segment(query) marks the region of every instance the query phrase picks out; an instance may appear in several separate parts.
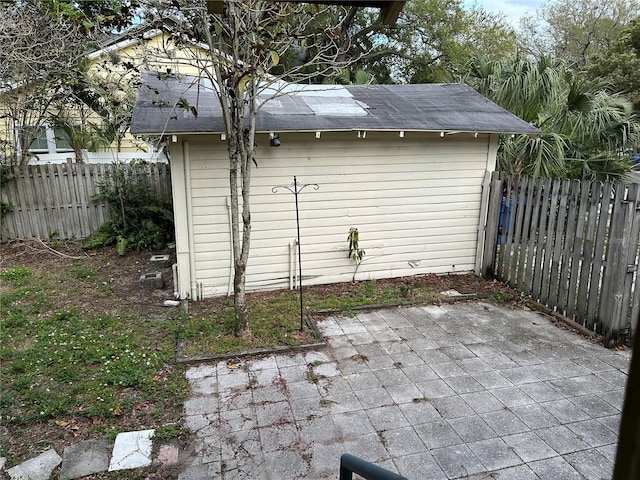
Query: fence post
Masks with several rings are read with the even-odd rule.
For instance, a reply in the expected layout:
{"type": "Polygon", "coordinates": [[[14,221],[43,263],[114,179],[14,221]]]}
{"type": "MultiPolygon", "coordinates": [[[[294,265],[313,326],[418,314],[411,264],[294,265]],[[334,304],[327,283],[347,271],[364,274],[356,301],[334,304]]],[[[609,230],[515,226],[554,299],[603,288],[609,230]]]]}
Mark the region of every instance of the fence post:
{"type": "Polygon", "coordinates": [[[499,223],[503,196],[503,180],[499,179],[496,174],[490,183],[489,200],[487,211],[484,244],[484,249],[480,272],[480,277],[494,276],[494,272],[497,248],[497,243],[499,223]]]}
{"type": "Polygon", "coordinates": [[[629,238],[632,229],[633,215],[635,211],[635,203],[624,199],[624,185],[619,184],[616,189],[609,234],[602,291],[602,299],[600,311],[600,318],[603,323],[603,333],[606,345],[617,341],[623,321],[626,317],[626,312],[623,305],[625,278],[628,273],[627,264],[627,259],[629,243],[629,238]]]}
{"type": "Polygon", "coordinates": [[[627,257],[626,261],[628,274],[625,279],[623,303],[630,327],[629,336],[634,335],[637,324],[638,316],[638,303],[640,300],[640,292],[634,291],[634,283],[636,289],[638,284],[638,248],[640,245],[640,184],[632,184],[628,186],[627,196],[627,200],[633,204],[631,221],[632,225],[629,235],[629,241],[627,251],[627,257]]]}
{"type": "Polygon", "coordinates": [[[476,258],[474,272],[476,276],[482,276],[482,258],[485,248],[488,202],[491,183],[491,172],[485,170],[485,174],[482,187],[480,207],[480,213],[478,223],[476,254],[476,258]]]}

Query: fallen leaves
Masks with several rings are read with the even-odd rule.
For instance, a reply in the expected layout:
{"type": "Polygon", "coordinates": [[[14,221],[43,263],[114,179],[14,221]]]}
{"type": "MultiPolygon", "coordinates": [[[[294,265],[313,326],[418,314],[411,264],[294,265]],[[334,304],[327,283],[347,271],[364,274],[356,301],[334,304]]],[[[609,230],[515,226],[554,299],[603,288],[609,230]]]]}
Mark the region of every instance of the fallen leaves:
{"type": "Polygon", "coordinates": [[[58,426],[65,429],[69,433],[74,437],[75,437],[79,436],[80,426],[74,422],[72,422],[64,420],[55,420],[54,423],[58,426]]]}

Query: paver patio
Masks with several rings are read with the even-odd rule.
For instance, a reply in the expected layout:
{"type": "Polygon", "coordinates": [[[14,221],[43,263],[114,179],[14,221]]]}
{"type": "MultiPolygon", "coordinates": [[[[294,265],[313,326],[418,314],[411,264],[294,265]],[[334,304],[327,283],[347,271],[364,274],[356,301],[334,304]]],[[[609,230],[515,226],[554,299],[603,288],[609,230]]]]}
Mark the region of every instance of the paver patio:
{"type": "Polygon", "coordinates": [[[186,424],[194,434],[193,455],[179,479],[337,478],[340,454],[349,453],[415,480],[467,478],[530,479],[606,479],[611,478],[630,353],[608,350],[534,312],[508,309],[485,303],[462,303],[389,309],[359,313],[356,317],[335,316],[318,322],[330,346],[322,350],[194,366],[187,370],[192,392],[185,405],[186,424]]]}

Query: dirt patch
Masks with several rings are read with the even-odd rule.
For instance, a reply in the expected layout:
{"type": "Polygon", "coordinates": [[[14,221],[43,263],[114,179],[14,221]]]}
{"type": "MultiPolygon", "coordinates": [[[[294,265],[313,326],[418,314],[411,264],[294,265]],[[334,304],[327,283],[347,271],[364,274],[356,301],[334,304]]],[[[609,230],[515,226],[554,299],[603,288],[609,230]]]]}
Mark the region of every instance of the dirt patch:
{"type": "MultiPolygon", "coordinates": [[[[480,278],[470,273],[446,275],[430,274],[408,277],[403,277],[360,282],[350,282],[321,285],[304,286],[304,293],[307,298],[306,305],[314,312],[314,301],[331,298],[344,299],[361,295],[362,285],[368,282],[374,282],[376,291],[386,289],[403,291],[402,286],[407,287],[406,292],[428,289],[433,293],[429,303],[441,303],[446,301],[486,299],[506,305],[517,307],[524,305],[519,294],[507,286],[499,282],[480,278]],[[442,292],[455,291],[463,295],[461,297],[442,295],[442,292]]],[[[204,311],[208,309],[218,309],[225,303],[227,296],[203,299],[190,306],[190,312],[204,311]]],[[[253,292],[247,295],[251,298],[266,299],[289,291],[288,290],[253,292]]],[[[415,298],[409,293],[401,300],[409,303],[415,298]]]]}
{"type": "Polygon", "coordinates": [[[168,309],[162,305],[165,299],[173,298],[173,281],[170,267],[158,269],[150,265],[150,257],[155,254],[169,254],[172,264],[175,260],[174,251],[150,252],[129,252],[122,256],[117,254],[113,248],[104,248],[93,250],[83,250],[78,242],[70,242],[11,241],[0,245],[0,269],[5,269],[20,265],[38,271],[67,270],[70,281],[86,275],[88,281],[81,283],[73,282],[73,289],[65,288],[65,284],[61,281],[56,308],[78,308],[81,314],[93,315],[104,313],[117,315],[121,313],[130,312],[132,308],[140,315],[149,318],[166,315],[168,309]],[[164,289],[155,291],[146,290],[139,285],[139,276],[156,270],[162,273],[165,285],[164,289]]]}
{"type": "MultiPolygon", "coordinates": [[[[155,252],[129,252],[122,256],[117,254],[113,248],[104,248],[88,251],[81,248],[79,242],[68,241],[64,242],[13,241],[0,244],[0,270],[20,265],[37,271],[66,270],[69,277],[74,278],[86,273],[91,281],[82,283],[73,282],[73,288],[66,288],[63,282],[57,292],[56,308],[77,308],[82,315],[94,315],[105,313],[116,315],[133,311],[142,317],[162,319],[175,310],[164,306],[164,300],[173,299],[173,280],[171,268],[157,268],[150,266],[150,256],[158,254],[170,255],[170,264],[175,263],[175,252],[171,250],[155,252]],[[161,271],[165,287],[161,290],[148,291],[139,285],[140,276],[153,271],[161,271]]],[[[476,298],[487,298],[504,304],[521,305],[520,295],[500,282],[482,279],[472,274],[437,275],[429,274],[417,276],[375,280],[376,288],[382,289],[406,286],[408,291],[427,288],[433,291],[437,303],[440,292],[454,290],[464,295],[474,294],[476,298]]],[[[318,299],[334,297],[340,299],[356,296],[363,282],[305,286],[304,293],[318,299]]],[[[194,312],[216,309],[229,300],[224,296],[202,300],[192,304],[189,311],[194,312]]],[[[262,291],[248,294],[257,298],[269,298],[279,292],[262,291]]],[[[412,301],[409,294],[406,301],[412,301]]]]}

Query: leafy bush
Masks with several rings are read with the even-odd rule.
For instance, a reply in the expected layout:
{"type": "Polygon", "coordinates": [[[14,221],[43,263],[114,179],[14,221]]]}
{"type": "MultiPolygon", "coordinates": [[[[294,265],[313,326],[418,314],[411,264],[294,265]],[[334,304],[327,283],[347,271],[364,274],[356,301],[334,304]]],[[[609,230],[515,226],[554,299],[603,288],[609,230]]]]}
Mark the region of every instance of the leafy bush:
{"type": "MultiPolygon", "coordinates": [[[[0,164],[0,190],[11,180],[10,167],[4,164],[0,164]]],[[[13,206],[7,203],[0,201],[0,225],[5,216],[5,215],[13,210],[13,206]]]]}
{"type": "Polygon", "coordinates": [[[94,233],[84,240],[83,247],[89,249],[109,245],[115,245],[119,253],[123,254],[129,250],[143,251],[163,249],[174,238],[174,224],[171,198],[163,197],[141,177],[135,174],[134,170],[117,169],[98,184],[98,194],[92,199],[97,200],[106,200],[109,204],[111,215],[111,220],[103,225],[94,233]]]}

